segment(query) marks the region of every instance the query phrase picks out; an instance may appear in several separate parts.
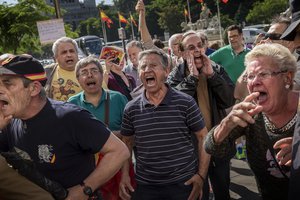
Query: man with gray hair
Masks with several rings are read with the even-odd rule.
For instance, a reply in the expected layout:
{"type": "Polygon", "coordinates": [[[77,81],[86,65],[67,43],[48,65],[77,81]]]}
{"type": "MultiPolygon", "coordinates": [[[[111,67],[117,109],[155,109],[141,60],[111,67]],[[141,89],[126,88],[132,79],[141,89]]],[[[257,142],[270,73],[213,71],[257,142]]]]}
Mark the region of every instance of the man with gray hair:
{"type": "Polygon", "coordinates": [[[55,41],[52,47],[53,54],[55,59],[56,63],[45,67],[47,75],[47,83],[45,87],[46,89],[47,96],[56,100],[67,101],[69,97],[76,94],[82,90],[76,78],[75,71],[75,66],[78,61],[78,46],[75,40],[67,37],[62,37],[55,41]]]}
{"type": "Polygon", "coordinates": [[[120,168],[125,160],[129,158],[129,152],[125,145],[101,122],[84,109],[72,104],[53,100],[46,97],[44,87],[47,78],[43,67],[36,59],[22,55],[11,57],[2,62],[0,69],[0,151],[5,152],[12,151],[15,147],[27,153],[35,165],[36,169],[47,178],[58,183],[64,188],[68,190],[60,199],[77,200],[88,199],[99,199],[101,195],[98,188],[113,176],[120,168]],[[95,166],[95,154],[99,152],[104,155],[101,164],[95,166]]]}
{"type": "MultiPolygon", "coordinates": [[[[204,46],[200,37],[193,31],[189,31],[184,34],[181,43],[181,48],[184,55],[184,62],[174,68],[168,77],[167,81],[170,85],[172,87],[189,95],[196,100],[201,111],[202,112],[206,127],[209,130],[221,121],[226,115],[225,109],[231,107],[234,103],[233,90],[234,92],[234,85],[225,71],[223,67],[210,60],[205,54],[204,46]]],[[[230,199],[229,191],[230,175],[230,160],[211,157],[211,163],[209,167],[208,173],[213,189],[216,200],[220,199],[224,200],[230,199]]],[[[209,192],[208,184],[205,185],[202,199],[208,199],[209,192]]]]}
{"type": "Polygon", "coordinates": [[[141,52],[139,56],[139,75],[145,89],[143,93],[128,103],[125,108],[121,128],[122,139],[131,151],[134,141],[136,146],[136,175],[137,187],[135,191],[130,183],[130,178],[128,172],[128,161],[123,167],[123,174],[120,186],[120,196],[124,199],[130,199],[132,195],[135,200],[166,199],[180,200],[185,199],[195,199],[201,196],[203,183],[206,176],[208,166],[210,158],[203,148],[203,141],[207,133],[202,115],[195,101],[192,97],[174,89],[165,83],[169,70],[168,56],[159,50],[154,49],[141,52]],[[192,133],[198,138],[198,144],[196,148],[198,152],[198,158],[195,153],[192,140],[192,133]]]}
{"type": "Polygon", "coordinates": [[[142,83],[141,82],[138,75],[138,69],[137,71],[138,65],[138,55],[143,49],[142,44],[138,41],[134,40],[130,42],[126,45],[126,50],[129,57],[130,63],[126,66],[125,67],[123,71],[128,74],[132,76],[135,80],[136,84],[136,86],[138,86],[142,83]]]}

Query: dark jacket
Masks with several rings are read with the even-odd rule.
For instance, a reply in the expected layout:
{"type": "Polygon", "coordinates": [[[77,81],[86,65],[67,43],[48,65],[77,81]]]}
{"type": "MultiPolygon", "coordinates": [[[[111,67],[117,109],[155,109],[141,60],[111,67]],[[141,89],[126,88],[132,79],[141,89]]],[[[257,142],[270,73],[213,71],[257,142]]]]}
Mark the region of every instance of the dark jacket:
{"type": "Polygon", "coordinates": [[[112,71],[109,74],[107,88],[108,86],[108,89],[120,92],[121,93],[127,97],[127,98],[129,102],[132,98],[132,95],[131,97],[130,93],[136,87],[136,85],[135,81],[133,77],[125,73],[124,73],[127,78],[129,82],[129,86],[126,86],[125,82],[124,82],[120,76],[112,71]]]}
{"type": "MultiPolygon", "coordinates": [[[[226,109],[234,105],[235,101],[234,96],[234,88],[235,86],[225,71],[224,68],[217,64],[212,61],[212,65],[214,72],[215,72],[213,76],[207,79],[207,84],[209,97],[210,105],[212,112],[212,125],[214,126],[220,123],[220,122],[226,115],[225,109],[226,109]]],[[[197,89],[198,79],[190,75],[187,75],[187,66],[185,62],[174,68],[168,77],[167,82],[170,86],[175,88],[194,97],[197,103],[197,89]]]]}

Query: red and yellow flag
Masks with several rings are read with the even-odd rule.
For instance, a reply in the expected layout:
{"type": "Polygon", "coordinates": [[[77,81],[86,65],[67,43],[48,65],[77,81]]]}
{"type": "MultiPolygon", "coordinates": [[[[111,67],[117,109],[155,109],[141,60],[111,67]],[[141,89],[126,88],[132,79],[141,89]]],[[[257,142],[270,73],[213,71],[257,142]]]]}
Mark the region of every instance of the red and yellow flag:
{"type": "Polygon", "coordinates": [[[130,13],[130,19],[133,24],[137,27],[137,24],[132,15],[130,13]]]}
{"type": "Polygon", "coordinates": [[[184,16],[188,16],[188,12],[185,8],[184,11],[184,16]]]}
{"type": "Polygon", "coordinates": [[[118,12],[119,17],[119,21],[122,23],[124,23],[129,24],[129,23],[126,18],[119,13],[118,12]]]}
{"type": "Polygon", "coordinates": [[[106,22],[108,28],[111,28],[111,24],[113,24],[113,21],[102,11],[100,11],[100,16],[102,21],[106,22]]]}

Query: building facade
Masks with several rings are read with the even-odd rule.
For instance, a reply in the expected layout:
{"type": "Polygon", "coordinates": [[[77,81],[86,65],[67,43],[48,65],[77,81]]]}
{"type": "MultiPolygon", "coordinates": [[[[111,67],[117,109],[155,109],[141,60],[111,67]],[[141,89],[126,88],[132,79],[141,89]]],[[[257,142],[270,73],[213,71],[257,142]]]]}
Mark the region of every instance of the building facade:
{"type": "MultiPolygon", "coordinates": [[[[64,22],[70,24],[71,24],[73,30],[75,30],[81,21],[83,21],[91,17],[95,17],[95,18],[99,17],[97,8],[95,0],[57,0],[58,2],[59,1],[60,8],[64,22]]],[[[47,4],[54,7],[54,2],[55,0],[46,0],[47,4]]]]}

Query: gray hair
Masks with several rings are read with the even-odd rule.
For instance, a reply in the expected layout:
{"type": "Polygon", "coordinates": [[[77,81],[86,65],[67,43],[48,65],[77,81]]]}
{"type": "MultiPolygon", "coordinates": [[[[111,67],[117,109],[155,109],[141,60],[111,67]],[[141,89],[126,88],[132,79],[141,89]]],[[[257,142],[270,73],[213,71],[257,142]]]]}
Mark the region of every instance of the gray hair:
{"type": "Polygon", "coordinates": [[[130,41],[128,44],[127,42],[126,49],[127,51],[129,48],[136,47],[142,50],[143,50],[143,46],[141,42],[134,40],[130,41]]]}
{"type": "Polygon", "coordinates": [[[78,47],[77,43],[74,39],[67,37],[62,37],[58,39],[53,43],[52,50],[54,57],[58,56],[57,55],[58,50],[58,46],[62,43],[70,43],[74,45],[72,46],[74,46],[77,53],[78,53],[78,47]]]}
{"type": "Polygon", "coordinates": [[[275,65],[272,67],[276,67],[280,70],[286,70],[292,72],[296,72],[297,68],[296,58],[293,56],[287,48],[279,44],[274,43],[268,44],[270,43],[266,43],[264,44],[258,45],[253,48],[245,57],[245,65],[246,67],[254,60],[259,57],[269,57],[275,65]]]}
{"type": "MultiPolygon", "coordinates": [[[[25,88],[28,88],[29,84],[33,82],[35,82],[31,80],[24,77],[21,77],[23,84],[25,88]]],[[[39,93],[40,98],[45,99],[46,99],[47,95],[46,94],[45,88],[43,87],[41,87],[41,89],[39,93]]]]}
{"type": "Polygon", "coordinates": [[[196,35],[199,37],[200,37],[201,40],[204,45],[207,45],[208,43],[208,39],[207,34],[202,31],[198,31],[197,33],[196,31],[196,35]]]}
{"type": "MultiPolygon", "coordinates": [[[[182,39],[183,34],[181,33],[176,33],[172,35],[169,39],[168,44],[171,49],[171,46],[173,42],[174,41],[178,39],[180,36],[182,39]]],[[[181,42],[181,39],[180,40],[181,42]]]]}
{"type": "Polygon", "coordinates": [[[83,58],[77,62],[76,66],[75,67],[76,76],[78,79],[79,75],[79,71],[80,69],[85,67],[90,64],[95,64],[99,70],[100,73],[103,74],[103,68],[99,60],[99,59],[94,56],[90,55],[90,56],[83,58]]]}
{"type": "Polygon", "coordinates": [[[190,35],[194,35],[194,34],[198,36],[196,32],[194,30],[190,30],[186,32],[185,32],[182,37],[182,41],[181,39],[182,43],[183,41],[186,37],[190,35]]]}
{"type": "Polygon", "coordinates": [[[140,61],[144,56],[154,54],[154,55],[158,55],[159,56],[164,69],[167,69],[169,66],[169,59],[166,53],[161,50],[155,49],[148,49],[150,50],[145,50],[139,53],[138,60],[140,61]]]}

